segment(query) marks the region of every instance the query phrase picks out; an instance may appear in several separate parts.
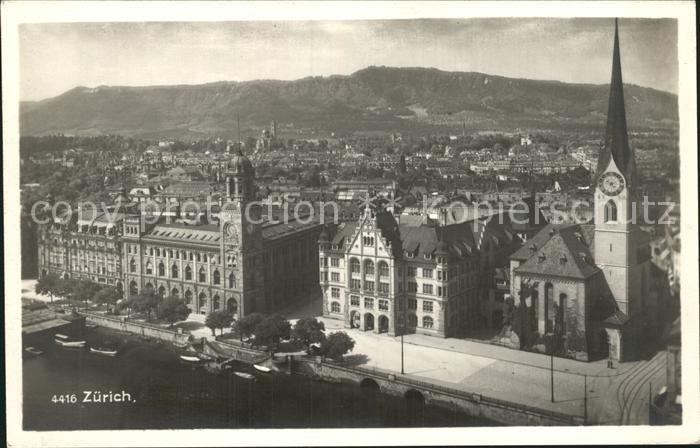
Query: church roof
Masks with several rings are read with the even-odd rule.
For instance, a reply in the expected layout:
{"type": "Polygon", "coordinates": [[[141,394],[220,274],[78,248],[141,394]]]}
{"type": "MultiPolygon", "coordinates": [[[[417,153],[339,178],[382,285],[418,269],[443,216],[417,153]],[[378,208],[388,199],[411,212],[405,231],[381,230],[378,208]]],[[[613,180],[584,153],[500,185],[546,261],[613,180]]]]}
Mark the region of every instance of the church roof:
{"type": "Polygon", "coordinates": [[[604,172],[612,159],[630,184],[634,184],[636,180],[634,154],[629,146],[628,139],[621,67],[617,19],[615,25],[612,71],[610,90],[605,142],[598,159],[597,172],[598,176],[604,172]]]}
{"type": "Polygon", "coordinates": [[[598,272],[599,268],[595,264],[593,253],[593,226],[581,224],[560,224],[556,225],[548,225],[530,240],[515,254],[511,258],[516,259],[524,253],[528,254],[527,259],[515,271],[519,273],[585,279],[598,272]]]}

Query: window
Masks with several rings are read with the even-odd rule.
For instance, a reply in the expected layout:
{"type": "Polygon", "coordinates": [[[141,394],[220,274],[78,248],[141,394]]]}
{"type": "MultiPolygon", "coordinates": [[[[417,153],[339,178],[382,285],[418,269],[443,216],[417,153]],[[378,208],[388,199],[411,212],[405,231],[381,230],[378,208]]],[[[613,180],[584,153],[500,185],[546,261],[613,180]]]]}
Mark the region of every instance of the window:
{"type": "Polygon", "coordinates": [[[185,271],[185,280],[192,280],[192,270],[190,266],[186,266],[185,271]]]}
{"type": "Polygon", "coordinates": [[[388,294],[389,292],[389,283],[380,282],[378,291],[379,293],[388,294]]]}
{"type": "Polygon", "coordinates": [[[201,257],[200,253],[197,253],[196,256],[196,260],[197,262],[201,262],[201,257]]]}
{"type": "Polygon", "coordinates": [[[213,274],[213,282],[215,285],[219,285],[221,281],[221,277],[218,269],[215,269],[214,273],[213,274]]]}
{"type": "Polygon", "coordinates": [[[136,271],[136,264],[135,260],[132,259],[130,262],[130,272],[135,273],[136,271]]]}
{"type": "Polygon", "coordinates": [[[448,272],[446,271],[437,270],[437,279],[447,281],[448,279],[448,272]]]}
{"type": "Polygon", "coordinates": [[[408,292],[414,293],[417,292],[417,283],[415,282],[410,282],[409,280],[408,285],[408,292]]]}
{"type": "Polygon", "coordinates": [[[423,294],[427,294],[432,295],[433,293],[433,285],[428,284],[424,284],[422,290],[423,294]]]}
{"type": "Polygon", "coordinates": [[[370,260],[365,260],[364,263],[364,271],[365,275],[374,275],[374,263],[370,260]]]}
{"type": "Polygon", "coordinates": [[[236,285],[235,276],[233,272],[229,274],[229,288],[235,288],[236,285]]]}
{"type": "Polygon", "coordinates": [[[148,275],[152,275],[153,273],[152,265],[150,261],[148,261],[146,265],[146,274],[148,275]]]}
{"type": "Polygon", "coordinates": [[[609,200],[605,205],[604,214],[604,222],[617,222],[617,205],[613,200],[609,200]]]}
{"type": "Polygon", "coordinates": [[[203,282],[202,283],[206,282],[206,272],[204,268],[202,266],[199,271],[199,282],[203,282]]]}
{"type": "Polygon", "coordinates": [[[431,301],[423,301],[423,312],[433,313],[433,302],[431,301]]]}
{"type": "Polygon", "coordinates": [[[340,303],[336,302],[331,302],[331,312],[336,313],[340,313],[341,311],[340,303]]]}
{"type": "Polygon", "coordinates": [[[363,244],[366,246],[374,246],[374,238],[369,236],[364,236],[363,239],[363,244]]]}
{"type": "Polygon", "coordinates": [[[364,290],[366,291],[373,292],[375,289],[375,285],[373,281],[365,281],[364,286],[364,290]]]}
{"type": "Polygon", "coordinates": [[[203,262],[205,262],[206,264],[207,260],[207,255],[205,254],[203,254],[203,262]]]}
{"type": "Polygon", "coordinates": [[[340,292],[339,288],[334,287],[332,288],[331,289],[331,297],[334,298],[340,298],[340,292]]]}
{"type": "Polygon", "coordinates": [[[172,250],[168,250],[168,257],[171,258],[173,257],[173,254],[172,250]]]}
{"type": "Polygon", "coordinates": [[[172,278],[178,278],[179,273],[178,266],[175,264],[173,264],[171,268],[171,274],[172,278]]]}
{"type": "Polygon", "coordinates": [[[335,257],[331,258],[331,267],[339,267],[340,263],[339,264],[340,259],[335,257]]]}
{"type": "Polygon", "coordinates": [[[437,290],[438,292],[438,296],[443,297],[447,297],[448,295],[448,287],[446,286],[444,287],[438,286],[437,290]]]}
{"type": "Polygon", "coordinates": [[[415,299],[408,299],[408,309],[415,310],[417,309],[417,300],[415,299]]]}
{"type": "Polygon", "coordinates": [[[369,309],[373,309],[374,307],[374,299],[372,298],[365,298],[364,301],[364,307],[369,309]]]}
{"type": "Polygon", "coordinates": [[[423,277],[426,278],[433,278],[433,271],[432,269],[424,268],[422,270],[423,277]]]}
{"type": "Polygon", "coordinates": [[[351,279],[350,282],[350,288],[353,289],[357,290],[361,289],[361,280],[359,279],[351,279]]]}
{"type": "Polygon", "coordinates": [[[388,311],[389,309],[389,304],[388,300],[380,300],[382,299],[378,300],[378,309],[381,311],[388,311]]]}
{"type": "Polygon", "coordinates": [[[387,263],[383,261],[378,262],[379,271],[379,275],[382,277],[388,277],[389,275],[389,267],[387,263]]]}
{"type": "Polygon", "coordinates": [[[429,316],[424,316],[423,319],[423,327],[428,329],[433,328],[433,318],[429,316]]]}
{"type": "Polygon", "coordinates": [[[350,296],[351,306],[360,306],[360,297],[356,295],[352,295],[350,296]]]}
{"type": "Polygon", "coordinates": [[[360,261],[354,258],[350,260],[350,262],[351,272],[359,274],[360,272],[360,261]]]}
{"type": "Polygon", "coordinates": [[[212,305],[214,310],[218,310],[220,307],[220,297],[217,295],[215,295],[212,300],[212,305]]]}
{"type": "Polygon", "coordinates": [[[332,272],[331,275],[331,280],[334,282],[340,282],[340,273],[336,272],[332,272]]]}
{"type": "Polygon", "coordinates": [[[165,267],[163,262],[160,262],[158,266],[158,275],[161,276],[165,276],[165,267]]]}

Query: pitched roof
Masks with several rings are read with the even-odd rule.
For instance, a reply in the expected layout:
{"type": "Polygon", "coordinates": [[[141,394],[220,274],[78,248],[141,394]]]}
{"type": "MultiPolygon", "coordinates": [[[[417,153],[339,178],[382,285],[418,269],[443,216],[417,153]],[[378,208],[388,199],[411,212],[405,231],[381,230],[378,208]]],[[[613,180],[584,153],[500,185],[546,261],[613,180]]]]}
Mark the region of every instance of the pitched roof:
{"type": "Polygon", "coordinates": [[[542,241],[542,233],[546,236],[541,247],[529,241],[524,247],[530,255],[527,260],[516,269],[517,273],[522,273],[585,279],[598,272],[599,268],[595,264],[592,252],[592,233],[586,228],[593,226],[574,224],[572,225],[554,225],[548,226],[537,234],[538,240],[542,241]]]}
{"type": "Polygon", "coordinates": [[[154,240],[181,242],[206,245],[214,245],[218,246],[221,238],[221,234],[219,226],[215,225],[189,225],[177,223],[170,224],[161,224],[157,225],[146,234],[143,239],[154,240]]]}

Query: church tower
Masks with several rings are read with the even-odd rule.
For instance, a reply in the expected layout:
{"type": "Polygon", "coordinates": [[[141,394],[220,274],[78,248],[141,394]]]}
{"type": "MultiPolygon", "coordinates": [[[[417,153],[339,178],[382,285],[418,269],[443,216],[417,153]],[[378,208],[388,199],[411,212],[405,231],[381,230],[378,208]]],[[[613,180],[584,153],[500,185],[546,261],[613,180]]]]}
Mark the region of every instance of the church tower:
{"type": "Polygon", "coordinates": [[[637,256],[637,234],[636,217],[637,213],[636,192],[637,185],[634,152],[629,148],[624,101],[617,20],[615,26],[612,71],[605,142],[599,155],[595,181],[595,262],[604,274],[610,289],[620,310],[631,317],[638,314],[641,306],[639,270],[637,256]]]}
{"type": "Polygon", "coordinates": [[[232,298],[236,302],[240,317],[255,311],[261,311],[257,302],[262,286],[262,239],[260,207],[254,204],[255,194],[254,169],[249,159],[240,152],[228,163],[226,171],[226,199],[222,205],[220,214],[221,234],[221,260],[224,265],[227,304],[232,298]]]}

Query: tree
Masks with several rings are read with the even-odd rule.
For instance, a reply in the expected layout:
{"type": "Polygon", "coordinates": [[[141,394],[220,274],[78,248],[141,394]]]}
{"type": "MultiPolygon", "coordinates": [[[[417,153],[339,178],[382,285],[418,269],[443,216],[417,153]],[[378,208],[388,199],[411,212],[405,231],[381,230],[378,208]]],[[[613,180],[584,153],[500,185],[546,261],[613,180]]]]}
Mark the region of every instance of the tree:
{"type": "Polygon", "coordinates": [[[353,350],[355,342],[347,333],[340,331],[330,334],[321,345],[320,351],[322,355],[338,360],[342,360],[343,355],[353,350]]]}
{"type": "Polygon", "coordinates": [[[147,313],[149,319],[151,317],[151,313],[155,310],[162,298],[162,297],[152,289],[144,288],[137,296],[129,300],[126,305],[138,312],[143,312],[147,313]]]}
{"type": "Polygon", "coordinates": [[[173,297],[169,297],[161,301],[157,306],[157,314],[159,318],[168,322],[171,328],[175,322],[184,320],[190,315],[190,309],[188,308],[183,300],[173,297]]]}
{"type": "Polygon", "coordinates": [[[101,289],[94,295],[93,300],[95,303],[102,304],[108,304],[113,305],[122,298],[122,291],[112,286],[106,286],[101,289]]]}
{"type": "Polygon", "coordinates": [[[255,328],[254,332],[256,345],[268,345],[277,344],[281,338],[287,338],[290,336],[291,328],[289,321],[279,314],[274,314],[264,318],[255,328]]]}
{"type": "Polygon", "coordinates": [[[309,317],[311,318],[302,318],[298,320],[294,326],[292,334],[293,337],[301,342],[308,348],[310,344],[325,341],[325,336],[324,332],[325,328],[324,323],[319,321],[315,318],[309,317]]]}
{"type": "Polygon", "coordinates": [[[35,285],[35,291],[37,294],[50,295],[50,301],[53,302],[53,296],[56,292],[59,285],[61,279],[56,275],[52,273],[48,273],[48,274],[40,278],[35,285]]]}
{"type": "Polygon", "coordinates": [[[235,324],[236,330],[239,334],[241,341],[243,340],[243,337],[247,337],[253,334],[258,324],[264,320],[264,316],[259,313],[251,313],[238,320],[235,324]]]}
{"type": "Polygon", "coordinates": [[[78,301],[85,302],[92,300],[99,290],[100,289],[100,285],[84,279],[81,279],[71,283],[71,292],[72,298],[78,301]]]}
{"type": "Polygon", "coordinates": [[[205,325],[212,330],[212,335],[215,335],[215,329],[220,328],[223,335],[223,328],[227,327],[231,325],[233,321],[233,316],[229,314],[224,311],[215,311],[209,314],[208,314],[205,321],[205,325]]]}

